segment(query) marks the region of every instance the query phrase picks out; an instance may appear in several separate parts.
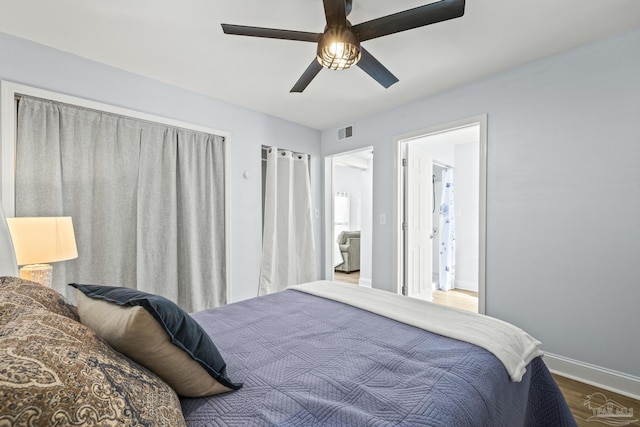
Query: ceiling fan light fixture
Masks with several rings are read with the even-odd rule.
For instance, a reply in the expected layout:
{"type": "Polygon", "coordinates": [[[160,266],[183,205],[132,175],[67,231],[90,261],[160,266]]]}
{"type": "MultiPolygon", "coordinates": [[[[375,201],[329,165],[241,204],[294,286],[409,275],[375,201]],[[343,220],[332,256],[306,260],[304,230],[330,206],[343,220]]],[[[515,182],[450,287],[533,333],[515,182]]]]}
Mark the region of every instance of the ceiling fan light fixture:
{"type": "Polygon", "coordinates": [[[317,60],[323,67],[334,70],[340,70],[349,68],[357,63],[361,57],[361,51],[359,41],[353,33],[347,29],[331,28],[323,34],[318,44],[317,55],[317,60]]]}
{"type": "Polygon", "coordinates": [[[347,19],[352,9],[353,0],[322,0],[326,21],[326,25],[323,33],[226,24],[221,24],[225,34],[299,41],[317,43],[316,57],[306,69],[289,92],[302,93],[323,68],[335,70],[346,69],[356,65],[386,89],[400,80],[393,74],[364,48],[359,43],[397,33],[461,17],[465,14],[465,0],[449,0],[431,1],[430,3],[353,25],[347,19]]]}

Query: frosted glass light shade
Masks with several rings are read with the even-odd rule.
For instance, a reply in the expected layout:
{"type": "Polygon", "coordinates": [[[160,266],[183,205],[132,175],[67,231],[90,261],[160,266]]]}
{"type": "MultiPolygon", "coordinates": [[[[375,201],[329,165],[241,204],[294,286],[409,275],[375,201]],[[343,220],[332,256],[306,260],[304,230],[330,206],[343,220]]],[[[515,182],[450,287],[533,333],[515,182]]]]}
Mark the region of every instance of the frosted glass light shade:
{"type": "Polygon", "coordinates": [[[78,255],[72,221],[72,217],[22,217],[18,218],[6,218],[13,242],[18,265],[37,264],[62,261],[77,258],[78,255]]]}

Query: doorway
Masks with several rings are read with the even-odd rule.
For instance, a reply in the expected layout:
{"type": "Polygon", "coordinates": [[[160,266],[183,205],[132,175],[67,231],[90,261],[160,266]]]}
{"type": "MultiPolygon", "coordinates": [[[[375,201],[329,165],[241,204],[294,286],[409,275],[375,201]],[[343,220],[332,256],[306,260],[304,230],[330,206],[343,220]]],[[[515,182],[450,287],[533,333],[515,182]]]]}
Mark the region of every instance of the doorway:
{"type": "Polygon", "coordinates": [[[373,147],[368,147],[360,150],[337,154],[326,158],[326,170],[330,178],[325,196],[330,210],[327,223],[325,240],[327,249],[326,253],[327,279],[371,288],[372,253],[373,147]]]}
{"type": "Polygon", "coordinates": [[[406,295],[446,305],[452,305],[473,311],[484,312],[486,216],[486,116],[479,116],[428,129],[396,138],[397,172],[396,222],[395,233],[397,292],[406,295]]]}

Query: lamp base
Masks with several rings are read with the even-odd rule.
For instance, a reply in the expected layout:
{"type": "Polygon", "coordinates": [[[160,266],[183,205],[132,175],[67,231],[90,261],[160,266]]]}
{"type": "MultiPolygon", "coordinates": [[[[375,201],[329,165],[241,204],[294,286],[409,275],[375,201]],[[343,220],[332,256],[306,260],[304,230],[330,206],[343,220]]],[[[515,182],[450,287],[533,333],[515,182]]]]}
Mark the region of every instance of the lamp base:
{"type": "Polygon", "coordinates": [[[44,286],[51,287],[52,283],[52,266],[48,264],[32,264],[23,266],[19,271],[20,278],[42,284],[44,286]]]}

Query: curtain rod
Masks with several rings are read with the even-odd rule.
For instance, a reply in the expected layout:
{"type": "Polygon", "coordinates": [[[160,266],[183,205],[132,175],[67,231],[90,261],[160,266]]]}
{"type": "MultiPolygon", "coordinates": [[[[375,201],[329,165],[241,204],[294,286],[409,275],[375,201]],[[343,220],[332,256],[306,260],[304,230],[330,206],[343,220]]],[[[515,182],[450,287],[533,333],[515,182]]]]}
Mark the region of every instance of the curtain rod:
{"type": "MultiPolygon", "coordinates": [[[[310,154],[301,152],[297,152],[293,150],[282,148],[278,148],[279,151],[290,151],[295,154],[300,155],[306,155],[308,159],[309,161],[311,157],[311,155],[310,154]]],[[[261,145],[262,152],[266,152],[270,149],[275,147],[261,145]]],[[[262,161],[266,161],[266,158],[262,158],[262,161]]]]}

